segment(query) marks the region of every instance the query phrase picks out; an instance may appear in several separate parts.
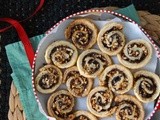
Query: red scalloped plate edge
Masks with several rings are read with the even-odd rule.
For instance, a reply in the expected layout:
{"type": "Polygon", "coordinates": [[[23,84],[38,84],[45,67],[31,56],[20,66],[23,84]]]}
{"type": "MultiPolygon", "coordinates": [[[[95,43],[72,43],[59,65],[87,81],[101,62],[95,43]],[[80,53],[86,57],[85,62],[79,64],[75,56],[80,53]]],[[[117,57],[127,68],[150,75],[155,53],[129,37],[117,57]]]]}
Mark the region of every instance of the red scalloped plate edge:
{"type": "MultiPolygon", "coordinates": [[[[81,15],[83,14],[97,12],[102,13],[106,13],[114,15],[118,17],[124,18],[123,19],[135,24],[138,25],[138,26],[141,30],[148,38],[151,42],[155,49],[157,54],[157,56],[160,60],[160,49],[159,51],[158,47],[147,32],[139,25],[133,20],[126,16],[116,12],[102,9],[90,9],[88,10],[87,10],[75,13],[66,17],[55,24],[55,25],[45,32],[45,36],[46,35],[50,34],[51,31],[60,24],[66,20],[77,15],[81,15]]],[[[38,49],[37,49],[35,54],[33,63],[32,68],[32,84],[33,90],[36,100],[38,103],[39,105],[40,103],[40,102],[37,95],[34,83],[34,74],[35,64],[37,56],[37,54],[41,45],[39,45],[38,49]]],[[[155,107],[154,108],[154,109],[147,120],[151,120],[152,117],[158,108],[160,104],[160,95],[159,97],[155,107]]]]}

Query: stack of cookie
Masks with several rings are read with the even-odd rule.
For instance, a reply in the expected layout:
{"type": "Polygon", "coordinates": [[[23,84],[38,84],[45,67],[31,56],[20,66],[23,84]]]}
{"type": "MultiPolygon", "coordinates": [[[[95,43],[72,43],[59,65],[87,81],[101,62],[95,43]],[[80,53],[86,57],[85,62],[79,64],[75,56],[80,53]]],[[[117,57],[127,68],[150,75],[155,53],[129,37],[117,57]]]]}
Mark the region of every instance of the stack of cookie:
{"type": "Polygon", "coordinates": [[[158,96],[160,92],[160,78],[156,74],[149,71],[140,69],[149,63],[152,55],[152,47],[148,41],[141,39],[132,40],[126,44],[126,38],[123,32],[123,24],[116,22],[108,22],[103,28],[99,30],[97,26],[93,22],[91,19],[80,18],[71,22],[65,30],[65,36],[66,40],[58,40],[54,42],[48,46],[45,53],[45,57],[46,65],[39,69],[39,73],[37,75],[35,79],[35,85],[37,90],[42,93],[47,94],[52,93],[48,100],[47,106],[48,114],[54,117],[59,120],[97,120],[100,118],[108,117],[114,114],[117,120],[143,120],[145,115],[145,111],[142,103],[147,103],[155,100],[158,96]],[[89,111],[83,111],[81,110],[74,112],[74,106],[76,105],[75,101],[80,97],[87,97],[86,105],[89,111]],[[61,84],[65,84],[68,90],[57,90],[61,84]],[[113,56],[117,56],[118,60],[120,64],[114,64],[112,58],[113,56]],[[99,84],[98,86],[94,87],[95,78],[98,78],[99,84]],[[133,89],[134,95],[127,94],[133,89]],[[95,49],[95,45],[99,45],[97,49],[95,49]],[[136,73],[132,71],[136,69],[136,73]]]}

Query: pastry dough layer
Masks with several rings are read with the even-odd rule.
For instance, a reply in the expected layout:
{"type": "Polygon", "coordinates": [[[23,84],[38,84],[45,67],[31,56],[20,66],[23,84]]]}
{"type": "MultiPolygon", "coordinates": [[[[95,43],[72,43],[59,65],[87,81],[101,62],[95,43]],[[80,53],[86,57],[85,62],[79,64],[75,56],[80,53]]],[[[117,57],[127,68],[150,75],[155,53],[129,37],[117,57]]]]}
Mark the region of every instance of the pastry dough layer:
{"type": "Polygon", "coordinates": [[[56,65],[57,67],[62,68],[67,68],[73,66],[76,62],[78,56],[78,52],[76,48],[72,43],[62,40],[57,40],[59,41],[56,41],[49,45],[46,50],[45,55],[45,59],[47,63],[56,65]]]}
{"type": "Polygon", "coordinates": [[[65,31],[65,38],[67,39],[71,39],[74,44],[77,48],[85,50],[83,49],[86,49],[91,48],[96,42],[97,37],[98,33],[98,29],[94,23],[93,24],[92,20],[83,18],[78,18],[80,19],[77,19],[71,22],[68,26],[65,31]]]}
{"type": "Polygon", "coordinates": [[[111,90],[110,90],[106,87],[102,87],[98,86],[100,87],[94,87],[96,88],[92,89],[87,98],[87,106],[89,111],[96,116],[101,118],[103,117],[107,117],[113,114],[114,113],[116,108],[113,108],[111,107],[114,96],[111,90]]]}
{"type": "Polygon", "coordinates": [[[150,43],[145,40],[139,39],[135,39],[137,40],[132,40],[126,44],[123,50],[120,54],[117,55],[119,62],[125,66],[132,69],[136,69],[140,68],[144,66],[150,61],[152,54],[152,48],[150,44],[150,43]]]}
{"type": "Polygon", "coordinates": [[[100,85],[103,86],[109,87],[112,91],[119,94],[123,94],[129,91],[133,86],[133,77],[130,71],[128,71],[130,70],[121,65],[115,64],[113,65],[112,65],[106,68],[102,73],[99,78],[100,85]]]}
{"type": "Polygon", "coordinates": [[[50,116],[54,117],[59,120],[63,120],[68,118],[71,113],[71,112],[73,109],[75,103],[74,98],[68,91],[64,90],[60,90],[56,92],[51,95],[48,100],[47,105],[47,109],[50,116]]]}
{"type": "Polygon", "coordinates": [[[160,78],[154,73],[144,70],[141,70],[137,72],[134,74],[135,82],[136,80],[134,87],[134,92],[137,98],[141,101],[145,103],[147,103],[155,100],[158,96],[160,92],[160,78]]]}
{"type": "Polygon", "coordinates": [[[119,23],[114,22],[110,22],[106,24],[100,31],[98,35],[97,42],[98,45],[101,51],[111,56],[116,55],[122,50],[125,44],[125,39],[124,35],[122,31],[123,29],[123,25],[119,23]]]}
{"type": "Polygon", "coordinates": [[[77,62],[77,66],[80,73],[82,75],[89,78],[94,78],[98,76],[106,67],[112,64],[111,58],[106,54],[103,53],[96,49],[89,49],[87,50],[82,52],[78,58],[77,62]]]}
{"type": "Polygon", "coordinates": [[[62,82],[62,74],[61,70],[57,67],[53,65],[45,65],[44,67],[40,68],[39,72],[35,79],[35,85],[37,90],[42,93],[46,93],[45,94],[54,92],[60,85],[62,82]]]}
{"type": "Polygon", "coordinates": [[[89,112],[87,111],[78,111],[74,113],[74,119],[72,120],[98,120],[96,117],[89,112]]]}
{"type": "Polygon", "coordinates": [[[73,96],[78,97],[83,97],[87,95],[88,95],[89,91],[91,90],[93,83],[93,79],[84,77],[85,76],[80,75],[80,74],[76,66],[73,66],[73,67],[66,69],[64,73],[64,82],[66,82],[66,85],[68,90],[73,96]]]}
{"type": "Polygon", "coordinates": [[[144,116],[145,114],[143,106],[139,100],[137,99],[136,98],[136,97],[129,95],[118,95],[120,96],[116,96],[115,100],[117,108],[116,113],[116,120],[144,120],[144,116]]]}

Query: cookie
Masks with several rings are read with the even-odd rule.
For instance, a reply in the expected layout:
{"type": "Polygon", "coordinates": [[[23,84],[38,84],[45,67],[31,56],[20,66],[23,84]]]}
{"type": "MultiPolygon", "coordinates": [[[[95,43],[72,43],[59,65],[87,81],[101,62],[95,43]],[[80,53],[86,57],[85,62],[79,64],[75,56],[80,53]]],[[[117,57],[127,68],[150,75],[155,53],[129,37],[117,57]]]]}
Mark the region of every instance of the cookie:
{"type": "Polygon", "coordinates": [[[90,112],[94,115],[101,118],[110,116],[114,113],[116,109],[115,107],[111,107],[114,97],[114,96],[111,90],[110,90],[106,87],[102,87],[98,86],[100,87],[96,87],[93,89],[91,91],[87,97],[87,107],[90,112]]]}
{"type": "Polygon", "coordinates": [[[112,64],[111,58],[106,54],[105,54],[100,51],[96,49],[90,49],[83,51],[79,56],[77,62],[77,67],[81,75],[82,75],[89,78],[94,78],[98,76],[105,68],[112,64]]]}
{"type": "Polygon", "coordinates": [[[123,48],[125,44],[125,39],[124,35],[122,31],[123,29],[123,25],[119,23],[114,22],[110,22],[106,24],[100,31],[97,38],[97,43],[99,47],[100,50],[105,53],[111,56],[116,55],[121,52],[121,51],[123,48]]]}
{"type": "Polygon", "coordinates": [[[134,89],[134,93],[139,100],[145,103],[147,103],[153,101],[159,96],[160,92],[160,80],[159,76],[154,73],[144,70],[139,70],[141,71],[137,71],[134,75],[135,82],[134,89]]]}
{"type": "Polygon", "coordinates": [[[76,48],[72,43],[62,40],[57,40],[59,41],[56,41],[49,45],[46,50],[45,55],[45,59],[46,63],[51,64],[53,64],[60,68],[67,68],[73,66],[76,62],[78,56],[78,52],[76,48]]]}
{"type": "Polygon", "coordinates": [[[57,67],[53,65],[45,65],[44,67],[40,68],[39,72],[35,79],[35,86],[38,91],[42,93],[46,93],[45,94],[54,92],[60,85],[62,82],[62,74],[61,70],[57,67]]]}
{"type": "Polygon", "coordinates": [[[60,90],[56,92],[51,95],[48,100],[47,105],[47,110],[50,116],[54,117],[59,120],[63,120],[68,119],[68,118],[72,111],[75,103],[74,97],[67,91],[65,90],[60,90]]]}
{"type": "Polygon", "coordinates": [[[141,39],[135,39],[137,40],[132,40],[126,44],[123,50],[120,54],[117,55],[119,62],[123,65],[131,69],[137,69],[143,67],[150,61],[152,54],[152,48],[150,44],[150,43],[145,40],[141,39]]]}
{"type": "Polygon", "coordinates": [[[145,114],[143,106],[139,100],[135,97],[130,95],[118,95],[120,96],[116,96],[115,100],[115,104],[117,107],[116,113],[115,114],[116,116],[116,120],[144,120],[144,116],[145,114]]]}
{"type": "Polygon", "coordinates": [[[118,94],[123,94],[127,92],[132,88],[133,84],[133,78],[132,73],[129,71],[130,70],[121,65],[115,64],[113,65],[112,65],[106,68],[102,73],[99,78],[99,82],[101,86],[105,86],[108,87],[114,92],[118,94]]]}
{"type": "Polygon", "coordinates": [[[65,30],[65,38],[67,39],[71,39],[74,44],[78,49],[82,49],[83,50],[91,48],[96,42],[97,37],[98,33],[98,29],[94,23],[93,24],[92,20],[83,18],[78,18],[80,19],[77,19],[71,22],[65,30]]]}
{"type": "Polygon", "coordinates": [[[90,91],[92,87],[93,83],[93,79],[84,77],[85,76],[80,75],[80,74],[76,66],[73,66],[73,67],[66,69],[64,73],[64,83],[66,80],[66,85],[68,90],[73,96],[78,97],[85,97],[90,91]]]}
{"type": "Polygon", "coordinates": [[[71,120],[98,120],[96,117],[89,112],[87,111],[76,111],[74,114],[74,118],[71,120]]]}

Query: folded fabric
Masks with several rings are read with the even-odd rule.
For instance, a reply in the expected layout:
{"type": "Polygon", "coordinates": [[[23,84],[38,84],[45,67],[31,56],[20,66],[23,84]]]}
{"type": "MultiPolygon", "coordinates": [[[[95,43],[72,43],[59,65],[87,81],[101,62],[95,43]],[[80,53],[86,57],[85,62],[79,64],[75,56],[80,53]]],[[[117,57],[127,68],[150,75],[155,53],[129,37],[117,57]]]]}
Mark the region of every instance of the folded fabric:
{"type": "MultiPolygon", "coordinates": [[[[6,46],[6,51],[8,58],[10,64],[13,72],[11,75],[13,79],[13,81],[19,93],[21,102],[26,116],[27,120],[47,120],[47,118],[40,112],[39,111],[38,105],[34,96],[33,89],[32,91],[31,73],[31,69],[27,58],[22,44],[21,42],[17,42],[6,46]]],[[[40,36],[36,36],[30,39],[33,47],[36,49],[38,44],[40,41],[44,36],[45,35],[38,35],[40,36]]]]}
{"type": "Polygon", "coordinates": [[[139,24],[140,24],[140,20],[136,10],[133,4],[131,4],[131,5],[122,9],[115,10],[117,11],[115,12],[120,13],[128,17],[133,20],[139,24]]]}
{"type": "MultiPolygon", "coordinates": [[[[32,88],[31,75],[31,69],[22,44],[21,42],[15,42],[17,43],[10,44],[6,46],[6,51],[8,58],[10,64],[13,72],[11,75],[13,79],[13,81],[19,93],[22,104],[27,120],[47,120],[47,119],[39,110],[39,108],[35,98],[34,95],[32,88]]],[[[139,19],[136,11],[134,5],[131,5],[127,7],[116,11],[129,17],[134,20],[138,23],[140,23],[140,21],[139,19]]],[[[45,35],[39,35],[30,39],[34,49],[35,51],[40,41],[44,36],[45,35]]]]}

